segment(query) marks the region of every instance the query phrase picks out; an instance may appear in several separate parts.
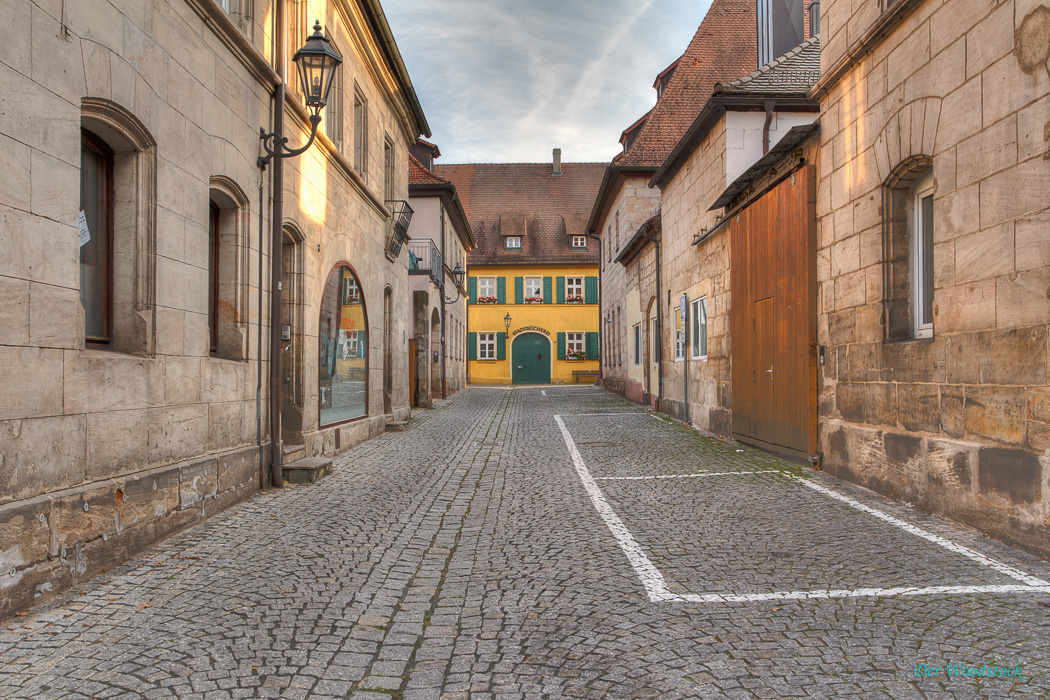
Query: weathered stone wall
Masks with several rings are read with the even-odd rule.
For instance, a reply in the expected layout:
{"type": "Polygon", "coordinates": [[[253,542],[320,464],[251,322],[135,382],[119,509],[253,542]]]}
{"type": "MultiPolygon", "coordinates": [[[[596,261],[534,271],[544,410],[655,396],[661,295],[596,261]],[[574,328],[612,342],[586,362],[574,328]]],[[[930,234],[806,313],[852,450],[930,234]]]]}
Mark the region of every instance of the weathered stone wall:
{"type": "Polygon", "coordinates": [[[724,118],[716,125],[664,188],[662,199],[662,297],[659,301],[663,318],[662,346],[663,390],[662,410],[682,419],[686,418],[686,395],[688,391],[688,419],[694,425],[728,437],[731,431],[729,310],[729,244],[724,227],[696,246],[692,245],[694,234],[716,225],[716,214],[707,210],[726,186],[726,128],[724,118]],[[706,296],[708,321],[708,355],[706,359],[691,359],[690,341],[686,344],[685,359],[674,360],[674,308],[679,306],[683,292],[690,301],[706,296]],[[685,386],[688,362],[688,390],[685,386]]]}
{"type": "Polygon", "coordinates": [[[820,394],[820,444],[828,471],[962,521],[1045,556],[1050,554],[1050,389],[1047,384],[1050,301],[1050,72],[1046,52],[1050,8],[1037,0],[902,2],[903,16],[855,63],[838,63],[879,17],[878,4],[828,0],[822,4],[825,84],[821,86],[821,177],[818,189],[819,343],[828,347],[820,394]],[[898,164],[918,156],[931,158],[935,187],[933,339],[887,343],[884,327],[883,185],[898,164]]]}

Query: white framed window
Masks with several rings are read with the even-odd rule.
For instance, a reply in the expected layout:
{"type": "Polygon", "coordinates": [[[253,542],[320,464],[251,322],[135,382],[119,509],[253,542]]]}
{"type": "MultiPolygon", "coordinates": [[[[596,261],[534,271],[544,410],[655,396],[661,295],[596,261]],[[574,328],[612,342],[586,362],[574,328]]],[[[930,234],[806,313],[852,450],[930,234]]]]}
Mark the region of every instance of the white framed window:
{"type": "Polygon", "coordinates": [[[708,354],[707,347],[707,310],[706,297],[702,297],[691,302],[692,326],[692,358],[697,359],[706,358],[708,354]]]}
{"type": "Polygon", "coordinates": [[[931,172],[917,182],[914,188],[913,205],[913,231],[911,268],[913,297],[914,338],[933,338],[934,252],[934,180],[931,172]]]}
{"type": "Polygon", "coordinates": [[[478,347],[477,356],[479,360],[496,360],[496,333],[485,333],[479,332],[477,337],[478,347]]]}
{"type": "Polygon", "coordinates": [[[526,301],[530,300],[543,300],[543,292],[542,277],[524,277],[524,290],[526,301]]]}
{"type": "Polygon", "coordinates": [[[572,248],[587,248],[587,236],[572,236],[572,248]]]}
{"type": "Polygon", "coordinates": [[[676,361],[684,359],[684,326],[681,311],[681,307],[675,307],[673,311],[674,317],[674,358],[676,361]]]}
{"type": "Polygon", "coordinates": [[[368,159],[367,118],[368,111],[367,101],[362,91],[355,85],[353,108],[354,152],[354,169],[367,181],[367,163],[368,159]]]}
{"type": "Polygon", "coordinates": [[[566,301],[584,301],[584,278],[580,277],[565,277],[565,287],[566,301]]]}
{"type": "Polygon", "coordinates": [[[521,249],[522,245],[521,241],[521,237],[517,236],[507,236],[505,239],[505,249],[521,249]]]}
{"type": "Polygon", "coordinates": [[[489,298],[497,298],[497,285],[495,277],[479,277],[478,280],[477,292],[479,300],[489,298]]]}
{"type": "Polygon", "coordinates": [[[585,332],[566,332],[566,356],[572,359],[582,359],[586,357],[585,332]],[[581,356],[577,358],[573,358],[574,354],[581,356]]]}
{"type": "Polygon", "coordinates": [[[659,361],[659,354],[660,340],[658,330],[659,326],[657,317],[653,317],[651,320],[650,339],[650,348],[652,364],[656,365],[659,361]]]}
{"type": "Polygon", "coordinates": [[[231,0],[216,0],[218,5],[222,9],[229,14],[231,11],[231,0]]]}
{"type": "Polygon", "coordinates": [[[642,342],[641,323],[633,325],[633,364],[639,367],[642,363],[642,342]]]}

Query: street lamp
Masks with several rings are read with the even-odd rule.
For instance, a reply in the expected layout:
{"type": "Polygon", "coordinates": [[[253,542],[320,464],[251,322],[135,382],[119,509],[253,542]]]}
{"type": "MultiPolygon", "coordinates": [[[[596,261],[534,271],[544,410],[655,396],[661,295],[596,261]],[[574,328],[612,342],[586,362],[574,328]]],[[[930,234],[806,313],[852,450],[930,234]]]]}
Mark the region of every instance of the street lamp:
{"type": "Polygon", "coordinates": [[[274,90],[273,132],[268,133],[261,127],[259,132],[264,155],[259,156],[257,163],[262,170],[272,163],[272,181],[270,314],[269,391],[270,448],[270,483],[277,488],[283,487],[283,453],[281,441],[282,424],[281,321],[283,218],[283,160],[304,153],[314,142],[321,119],[320,113],[327,101],[342,59],[324,35],[319,20],[315,21],[314,32],[293,56],[306,105],[310,110],[311,133],[305,145],[297,149],[288,148],[284,130],[285,84],[288,77],[284,75],[285,33],[284,3],[276,3],[276,67],[280,80],[274,90]]]}
{"type": "Polygon", "coordinates": [[[504,318],[505,328],[509,331],[512,319],[509,313],[509,311],[504,318]]]}
{"type": "Polygon", "coordinates": [[[460,298],[460,291],[465,273],[458,261],[455,268],[452,272],[453,281],[456,288],[457,294],[455,298],[451,298],[446,295],[444,298],[445,303],[449,304],[454,303],[460,298]]]}
{"type": "Polygon", "coordinates": [[[301,92],[304,96],[306,105],[312,112],[309,116],[311,131],[309,139],[303,147],[291,150],[287,146],[288,139],[275,131],[268,134],[264,128],[260,128],[260,137],[267,156],[259,156],[259,166],[264,167],[273,157],[284,158],[296,156],[306,151],[314,141],[321,121],[320,110],[326,105],[334,80],[335,74],[342,62],[342,58],[331,46],[329,39],[323,35],[321,23],[316,19],[313,33],[304,45],[293,56],[293,61],[296,65],[301,92]]]}

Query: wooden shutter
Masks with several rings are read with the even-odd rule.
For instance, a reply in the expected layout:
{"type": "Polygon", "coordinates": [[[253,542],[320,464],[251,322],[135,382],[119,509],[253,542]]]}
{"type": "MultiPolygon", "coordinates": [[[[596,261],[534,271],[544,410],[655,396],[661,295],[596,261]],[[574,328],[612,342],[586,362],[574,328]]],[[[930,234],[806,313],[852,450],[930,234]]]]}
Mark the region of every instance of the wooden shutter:
{"type": "Polygon", "coordinates": [[[506,304],[506,278],[501,276],[496,278],[497,286],[497,302],[500,304],[506,304]]]}
{"type": "Polygon", "coordinates": [[[596,277],[589,276],[585,278],[585,303],[590,304],[594,304],[598,303],[598,278],[596,277]]]}
{"type": "Polygon", "coordinates": [[[554,303],[552,289],[552,277],[543,277],[542,284],[543,282],[543,293],[544,303],[554,303]]]}
{"type": "Polygon", "coordinates": [[[477,360],[477,332],[469,332],[467,335],[468,339],[467,341],[468,347],[468,360],[477,360]]]}
{"type": "Polygon", "coordinates": [[[468,280],[468,286],[469,302],[467,303],[473,304],[477,304],[477,293],[478,283],[476,277],[470,277],[468,280]]]}
{"type": "Polygon", "coordinates": [[[560,275],[557,279],[557,295],[555,299],[555,303],[565,303],[565,277],[560,275]]]}
{"type": "Polygon", "coordinates": [[[586,332],[586,349],[587,359],[591,360],[595,360],[599,359],[599,332],[586,332]]]}
{"type": "Polygon", "coordinates": [[[558,360],[566,360],[566,332],[557,332],[557,344],[558,360]]]}
{"type": "Polygon", "coordinates": [[[506,360],[506,344],[507,334],[504,332],[498,332],[496,335],[496,359],[500,361],[506,360]]]}
{"type": "Polygon", "coordinates": [[[523,277],[514,277],[515,293],[515,304],[524,304],[524,286],[523,277]]]}

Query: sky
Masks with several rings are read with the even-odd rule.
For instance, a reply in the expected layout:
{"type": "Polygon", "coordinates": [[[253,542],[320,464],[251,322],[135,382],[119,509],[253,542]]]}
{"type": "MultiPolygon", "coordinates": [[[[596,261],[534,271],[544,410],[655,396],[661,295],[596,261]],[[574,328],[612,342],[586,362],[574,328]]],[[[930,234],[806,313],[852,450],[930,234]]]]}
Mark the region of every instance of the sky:
{"type": "Polygon", "coordinates": [[[710,0],[383,0],[383,7],[431,129],[442,154],[437,163],[492,162],[549,162],[554,147],[561,147],[563,162],[607,162],[620,151],[619,134],[651,108],[657,96],[652,86],[657,74],[683,53],[710,4],[710,0]]]}

